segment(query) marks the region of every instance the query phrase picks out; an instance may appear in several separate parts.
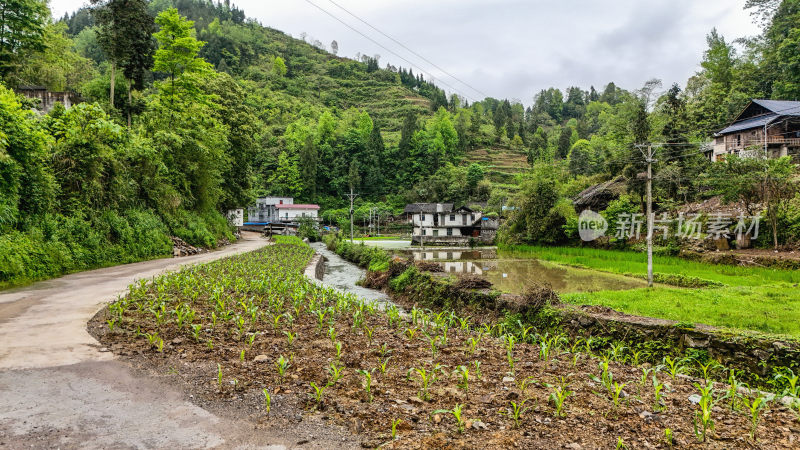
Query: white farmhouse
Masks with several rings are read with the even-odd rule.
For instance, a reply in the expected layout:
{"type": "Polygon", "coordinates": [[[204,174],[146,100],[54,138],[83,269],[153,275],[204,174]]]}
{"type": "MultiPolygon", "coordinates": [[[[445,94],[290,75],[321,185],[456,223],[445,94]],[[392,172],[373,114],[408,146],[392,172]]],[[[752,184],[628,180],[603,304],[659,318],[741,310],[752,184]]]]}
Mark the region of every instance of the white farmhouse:
{"type": "Polygon", "coordinates": [[[277,208],[278,206],[287,205],[291,205],[295,202],[292,197],[266,197],[262,198],[258,198],[254,207],[248,208],[248,221],[251,223],[267,223],[280,221],[277,208]]]}
{"type": "Polygon", "coordinates": [[[278,216],[278,220],[282,222],[295,223],[304,218],[309,218],[315,221],[318,221],[318,212],[320,208],[318,205],[312,204],[281,204],[275,206],[278,216]]]}
{"type": "Polygon", "coordinates": [[[452,244],[463,245],[469,243],[471,239],[480,242],[490,242],[494,237],[497,227],[497,221],[483,217],[482,213],[463,206],[457,209],[453,209],[453,204],[443,203],[417,203],[407,205],[404,212],[411,217],[411,222],[413,227],[412,236],[412,243],[420,243],[432,245],[437,244],[452,244]]]}

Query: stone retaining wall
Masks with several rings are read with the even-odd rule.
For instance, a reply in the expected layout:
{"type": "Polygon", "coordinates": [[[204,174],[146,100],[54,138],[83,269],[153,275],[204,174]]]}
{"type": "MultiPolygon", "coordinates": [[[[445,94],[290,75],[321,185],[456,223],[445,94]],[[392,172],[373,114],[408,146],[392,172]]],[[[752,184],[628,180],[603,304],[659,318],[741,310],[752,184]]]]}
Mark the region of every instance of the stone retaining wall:
{"type": "Polygon", "coordinates": [[[306,269],[305,268],[304,275],[311,279],[322,280],[324,275],[324,258],[322,255],[315,253],[306,269]]]}

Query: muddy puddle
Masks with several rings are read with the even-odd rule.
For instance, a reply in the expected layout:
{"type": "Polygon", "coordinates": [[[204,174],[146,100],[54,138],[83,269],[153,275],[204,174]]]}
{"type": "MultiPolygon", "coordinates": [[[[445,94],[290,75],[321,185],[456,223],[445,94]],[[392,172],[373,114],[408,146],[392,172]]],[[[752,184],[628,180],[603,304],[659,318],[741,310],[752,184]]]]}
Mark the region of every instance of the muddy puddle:
{"type": "Polygon", "coordinates": [[[644,280],[591,270],[568,267],[540,260],[518,257],[509,252],[499,251],[495,248],[467,249],[404,249],[397,253],[412,257],[416,260],[438,262],[443,266],[445,273],[464,273],[482,276],[494,284],[499,291],[511,293],[523,293],[532,283],[549,283],[558,293],[591,292],[605,290],[627,290],[647,286],[644,280]]]}

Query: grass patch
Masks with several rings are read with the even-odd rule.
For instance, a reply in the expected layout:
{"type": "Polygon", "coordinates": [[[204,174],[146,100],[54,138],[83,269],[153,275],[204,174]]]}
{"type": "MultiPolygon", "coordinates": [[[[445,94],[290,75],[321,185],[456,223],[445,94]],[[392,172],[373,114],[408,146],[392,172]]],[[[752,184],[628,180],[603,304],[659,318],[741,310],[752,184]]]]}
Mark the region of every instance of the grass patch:
{"type": "MultiPolygon", "coordinates": [[[[605,291],[563,294],[562,299],[566,303],[606,306],[625,313],[673,320],[684,323],[701,323],[720,327],[796,337],[800,337],[800,291],[796,288],[800,280],[800,271],[709,264],[666,256],[654,256],[655,281],[682,287],[660,286],[622,291],[605,291]]],[[[584,248],[517,246],[503,249],[515,257],[526,257],[642,278],[646,273],[646,255],[635,252],[584,248]]]]}

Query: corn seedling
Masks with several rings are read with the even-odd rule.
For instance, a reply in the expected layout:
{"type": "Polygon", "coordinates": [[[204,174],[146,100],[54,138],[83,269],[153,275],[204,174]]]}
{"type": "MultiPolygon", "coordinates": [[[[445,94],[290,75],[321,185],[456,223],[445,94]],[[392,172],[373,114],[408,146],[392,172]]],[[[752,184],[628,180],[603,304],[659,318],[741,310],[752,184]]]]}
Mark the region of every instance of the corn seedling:
{"type": "Polygon", "coordinates": [[[335,344],[337,337],[336,329],[333,327],[329,327],[328,332],[328,336],[332,344],[335,344]]]}
{"type": "Polygon", "coordinates": [[[469,389],[469,368],[462,365],[457,368],[457,372],[460,377],[459,387],[464,390],[465,393],[468,393],[469,389]]]}
{"type": "Polygon", "coordinates": [[[683,372],[684,368],[682,360],[677,358],[674,359],[669,356],[665,356],[663,360],[665,368],[666,366],[669,373],[673,380],[675,380],[678,374],[683,372]]]}
{"type": "Polygon", "coordinates": [[[529,399],[525,399],[518,403],[514,401],[510,401],[510,406],[504,414],[508,415],[514,422],[514,428],[518,428],[522,417],[530,408],[525,406],[525,404],[529,399]]]}
{"type": "Polygon", "coordinates": [[[164,345],[164,341],[163,339],[159,337],[156,344],[158,353],[162,353],[163,351],[164,345]]]}
{"type": "Polygon", "coordinates": [[[110,319],[106,320],[109,330],[109,332],[113,332],[117,319],[115,318],[110,319]]]}
{"type": "Polygon", "coordinates": [[[217,365],[218,369],[217,376],[218,386],[221,390],[222,384],[223,373],[221,365],[219,363],[217,365]]]}
{"type": "Polygon", "coordinates": [[[516,381],[517,388],[518,387],[521,393],[521,397],[527,398],[526,390],[532,385],[537,384],[533,376],[529,376],[527,377],[516,381]]]}
{"type": "Polygon", "coordinates": [[[480,367],[482,362],[478,361],[474,361],[473,364],[474,369],[475,373],[477,379],[480,380],[482,379],[482,373],[480,367]]]}
{"type": "Polygon", "coordinates": [[[245,358],[245,351],[243,348],[240,353],[240,361],[243,362],[244,362],[245,358]]]}
{"type": "Polygon", "coordinates": [[[281,354],[279,358],[276,362],[276,365],[280,380],[282,384],[286,374],[286,370],[290,367],[289,361],[281,354]]]}
{"type": "Polygon", "coordinates": [[[391,430],[391,436],[393,440],[397,440],[397,429],[398,425],[403,421],[400,419],[394,419],[393,421],[392,419],[391,430]]]}
{"type": "Polygon", "coordinates": [[[370,371],[364,370],[359,370],[358,373],[364,376],[365,380],[363,385],[366,395],[367,393],[368,402],[372,403],[373,397],[371,392],[372,376],[373,371],[374,373],[374,368],[370,371]]]}
{"type": "Polygon", "coordinates": [[[388,348],[387,344],[385,343],[378,348],[378,355],[382,358],[384,358],[392,353],[392,350],[388,348]]]}
{"type": "Polygon", "coordinates": [[[331,363],[327,368],[327,370],[329,377],[328,385],[334,386],[342,376],[342,368],[335,363],[331,363]]]}
{"type": "Polygon", "coordinates": [[[562,417],[566,416],[564,410],[564,406],[565,400],[571,395],[575,393],[568,390],[568,384],[562,380],[562,385],[555,387],[553,391],[550,396],[550,401],[554,403],[555,410],[553,414],[557,417],[562,417]]]}
{"type": "Polygon", "coordinates": [[[418,369],[414,368],[413,370],[419,375],[421,383],[421,389],[419,395],[422,400],[429,400],[429,389],[432,379],[432,374],[430,374],[424,369],[418,369]]]}
{"type": "Polygon", "coordinates": [[[318,408],[321,405],[322,399],[325,391],[328,385],[317,386],[315,382],[311,382],[310,385],[313,389],[312,396],[318,408]]]}
{"type": "Polygon", "coordinates": [[[622,394],[625,384],[626,383],[620,383],[614,382],[613,384],[612,397],[612,401],[615,409],[619,407],[621,394],[622,394]]]}
{"type": "Polygon", "coordinates": [[[670,428],[666,428],[664,433],[665,435],[665,442],[666,444],[670,449],[673,448],[674,442],[673,433],[671,429],[670,428]]]}
{"type": "Polygon", "coordinates": [[[784,372],[780,373],[775,376],[775,380],[781,382],[779,381],[785,380],[787,387],[784,389],[783,394],[784,396],[788,396],[792,398],[796,401],[800,398],[800,376],[794,374],[793,370],[787,367],[784,372]]]}
{"type": "Polygon", "coordinates": [[[700,395],[701,397],[698,405],[700,409],[695,412],[694,425],[694,431],[696,436],[700,442],[705,442],[708,430],[713,430],[714,426],[714,422],[711,415],[713,404],[713,393],[712,391],[713,385],[710,381],[707,385],[703,386],[696,384],[695,385],[700,391],[700,395]]]}
{"type": "Polygon", "coordinates": [[[659,382],[657,377],[653,374],[652,378],[654,393],[654,402],[653,409],[656,413],[664,410],[665,406],[663,403],[663,392],[665,385],[659,382]]]}
{"type": "Polygon", "coordinates": [[[199,337],[200,332],[202,329],[202,325],[200,324],[193,324],[191,325],[192,335],[195,341],[199,341],[200,339],[200,335],[199,337]]]}
{"type": "Polygon", "coordinates": [[[271,409],[271,396],[267,389],[265,387],[262,391],[264,396],[265,402],[266,413],[269,414],[271,409]]]}
{"type": "Polygon", "coordinates": [[[292,331],[285,331],[284,334],[287,338],[287,344],[290,349],[292,347],[296,337],[296,334],[291,332],[292,331]]]}
{"type": "Polygon", "coordinates": [[[418,328],[406,328],[404,332],[404,334],[409,340],[413,340],[413,339],[415,335],[418,330],[418,328]]]}
{"type": "Polygon", "coordinates": [[[627,447],[624,442],[624,440],[620,437],[618,437],[616,444],[616,450],[625,450],[628,448],[627,447]]]}
{"type": "Polygon", "coordinates": [[[381,374],[385,374],[387,372],[389,360],[392,358],[387,358],[379,365],[379,369],[381,374]]]}
{"type": "Polygon", "coordinates": [[[462,409],[463,405],[456,404],[452,410],[446,410],[442,409],[436,410],[431,414],[451,414],[456,420],[457,429],[459,433],[464,432],[465,421],[462,416],[462,409]]]}
{"type": "Polygon", "coordinates": [[[469,355],[473,355],[476,351],[481,338],[478,336],[477,338],[473,337],[468,338],[467,341],[469,347],[467,352],[469,355]]]}
{"type": "Polygon", "coordinates": [[[368,345],[371,346],[373,341],[373,339],[374,327],[370,328],[371,327],[364,327],[365,332],[368,340],[368,345]]]}
{"type": "Polygon", "coordinates": [[[760,396],[752,400],[746,397],[743,398],[743,402],[748,411],[750,420],[750,438],[755,441],[758,426],[761,420],[762,411],[767,408],[768,400],[766,397],[760,396]]]}
{"type": "Polygon", "coordinates": [[[728,399],[731,411],[735,411],[740,409],[743,397],[739,392],[741,388],[745,386],[745,385],[737,380],[735,374],[732,369],[729,374],[728,381],[728,386],[722,399],[728,399]]]}

